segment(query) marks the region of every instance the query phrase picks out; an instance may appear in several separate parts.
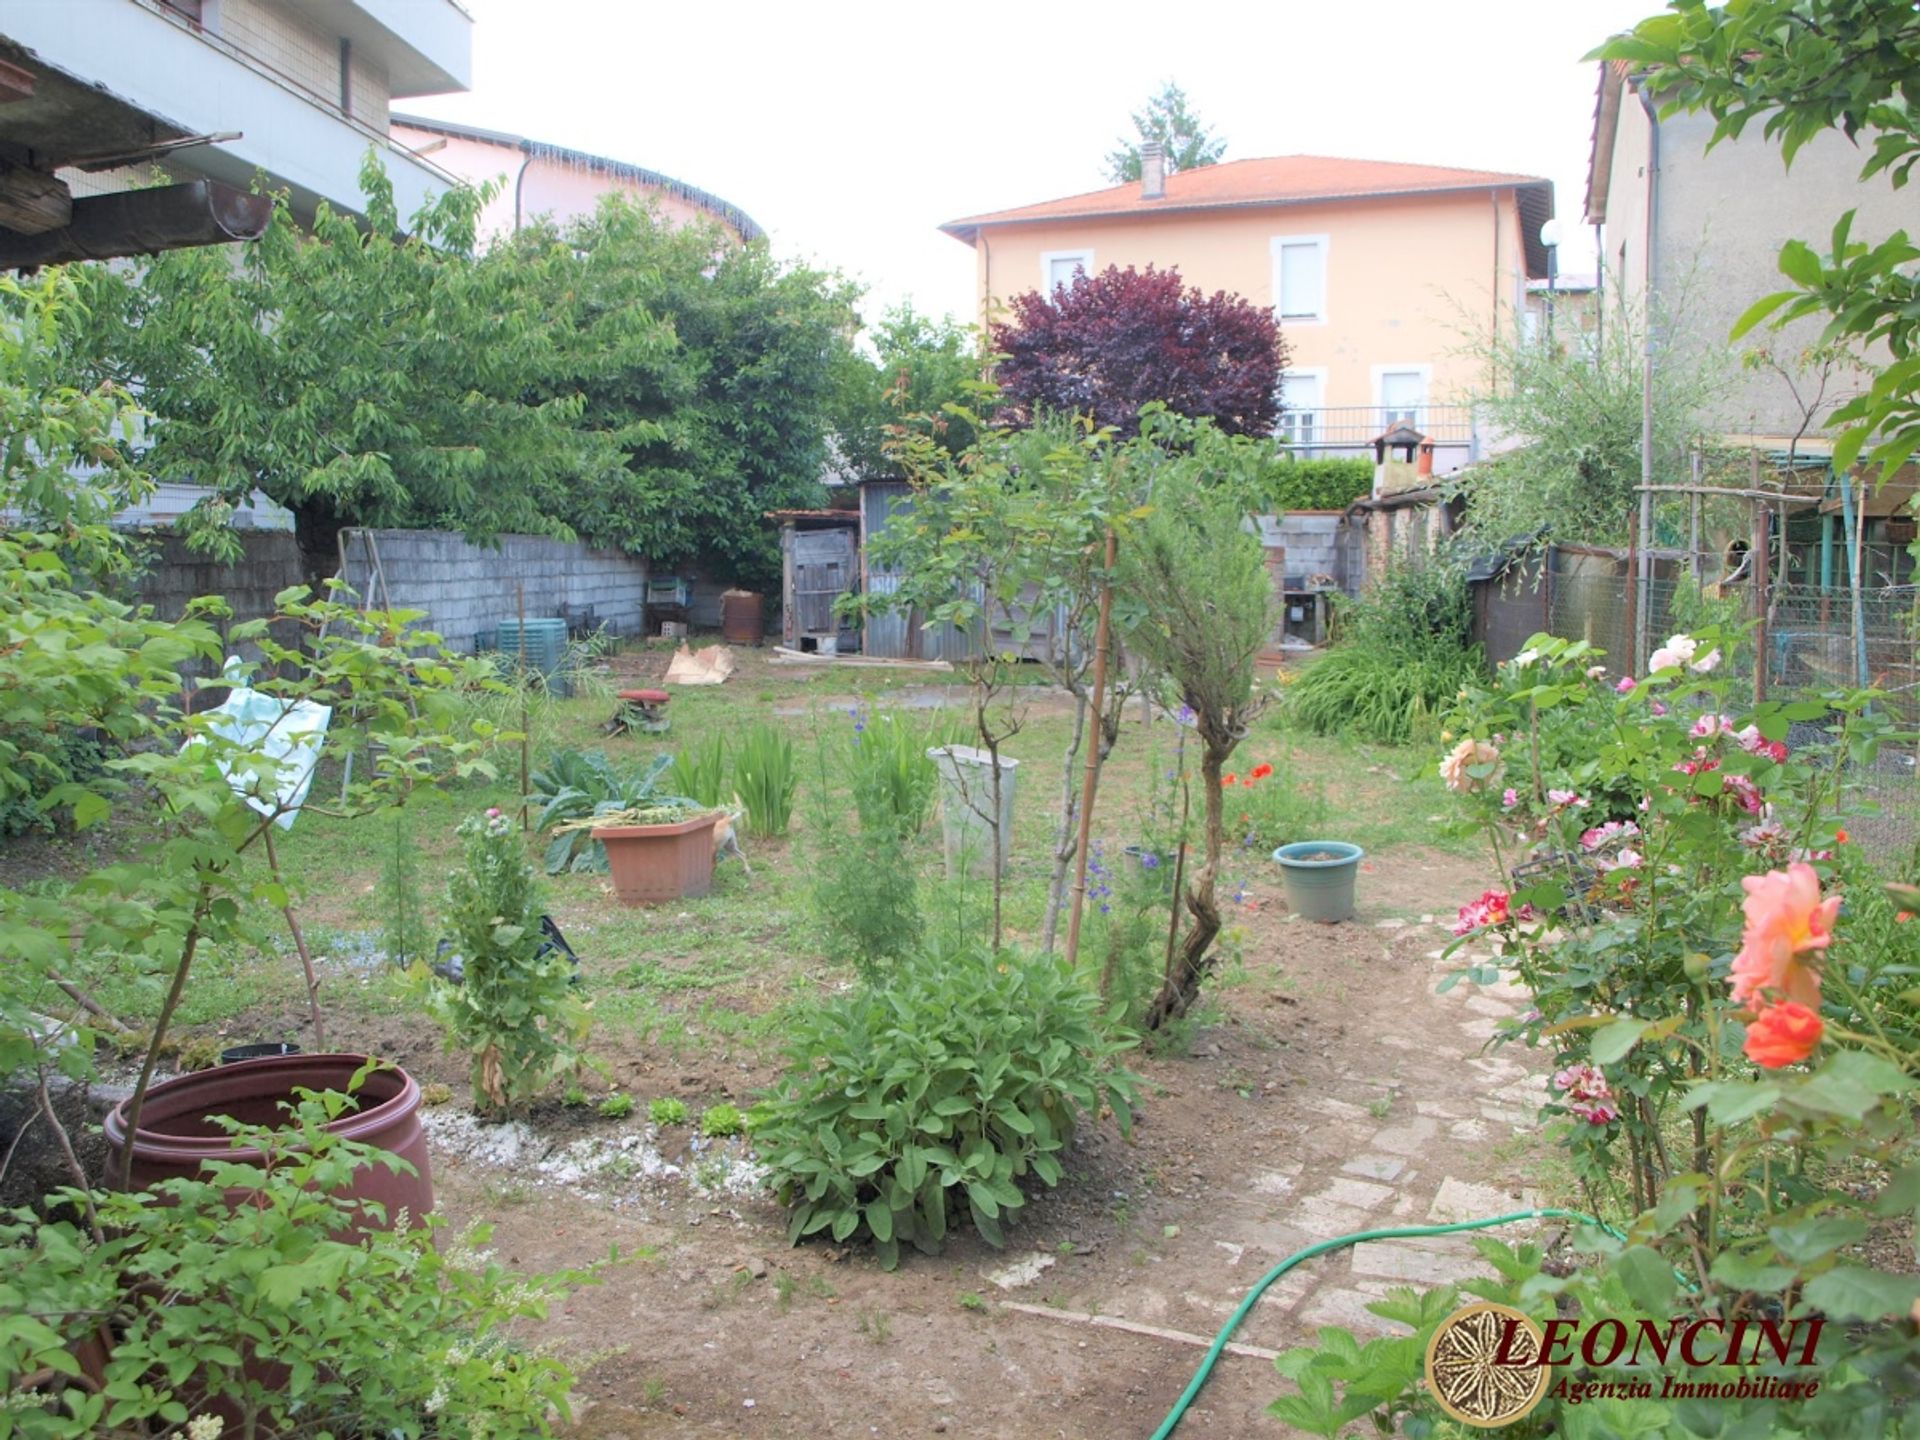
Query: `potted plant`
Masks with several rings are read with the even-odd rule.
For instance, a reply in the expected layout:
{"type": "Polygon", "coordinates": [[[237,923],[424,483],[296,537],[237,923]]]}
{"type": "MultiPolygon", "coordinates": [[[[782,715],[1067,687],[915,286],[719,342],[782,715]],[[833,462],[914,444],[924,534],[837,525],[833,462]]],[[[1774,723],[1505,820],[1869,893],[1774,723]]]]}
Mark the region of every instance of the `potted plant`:
{"type": "Polygon", "coordinates": [[[710,891],[714,856],[714,829],[723,812],[704,809],[685,799],[670,799],[661,803],[609,812],[581,824],[590,826],[591,838],[602,846],[617,899],[628,905],[658,904],[675,898],[704,896],[710,891]]]}
{"type": "Polygon", "coordinates": [[[1310,840],[1279,846],[1272,855],[1282,868],[1284,887],[1289,907],[1303,918],[1320,923],[1340,923],[1353,917],[1355,894],[1355,880],[1359,864],[1365,853],[1361,847],[1347,842],[1310,840]]]}
{"type": "Polygon", "coordinates": [[[533,800],[542,806],[538,824],[552,834],[546,857],[547,873],[610,873],[618,899],[627,904],[654,904],[681,897],[707,895],[711,883],[715,827],[724,812],[686,796],[665,791],[661,785],[675,761],[672,755],[659,755],[640,773],[620,771],[596,752],[561,751],[533,777],[533,800]]]}

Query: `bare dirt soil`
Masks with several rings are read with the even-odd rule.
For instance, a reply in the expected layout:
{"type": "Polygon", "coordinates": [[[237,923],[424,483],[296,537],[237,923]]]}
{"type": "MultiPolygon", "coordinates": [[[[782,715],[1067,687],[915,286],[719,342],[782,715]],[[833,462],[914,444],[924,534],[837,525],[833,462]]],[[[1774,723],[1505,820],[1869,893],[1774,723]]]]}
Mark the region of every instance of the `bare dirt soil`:
{"type": "MultiPolygon", "coordinates": [[[[560,1308],[535,1338],[579,1367],[575,1434],[593,1440],[676,1435],[1106,1437],[1149,1435],[1185,1385],[1203,1351],[1179,1340],[1087,1323],[1089,1315],[1208,1338],[1266,1269],[1308,1242],[1375,1226],[1519,1208],[1536,1081],[1513,1053],[1482,1054],[1497,1019],[1523,1003],[1516,993],[1434,992],[1447,918],[1485,884],[1482,866],[1410,847],[1368,864],[1354,922],[1320,927],[1288,915],[1277,878],[1255,885],[1244,910],[1246,975],[1218,991],[1223,1018],[1197,1034],[1188,1056],[1138,1056],[1147,1104],[1131,1143],[1108,1122],[1080,1136],[1064,1186],[1034,1197],[998,1252],[966,1232],[936,1258],[910,1256],[890,1275],[862,1247],[788,1246],[780,1211],[758,1187],[742,1141],[698,1141],[648,1124],[643,1098],[664,1093],[747,1100],[772,1077],[773,1057],[716,1036],[676,1054],[638,1043],[598,1046],[640,1109],[618,1122],[550,1103],[516,1126],[481,1126],[454,1103],[430,1113],[438,1202],[453,1224],[492,1221],[494,1251],[512,1267],[548,1271],[624,1255],[560,1308]]],[[[1392,1284],[1443,1281],[1475,1267],[1466,1245],[1399,1242],[1326,1257],[1280,1282],[1236,1337],[1268,1351],[1309,1340],[1320,1323],[1388,1329],[1363,1308],[1392,1284]]],[[[1290,1434],[1263,1409],[1285,1386],[1266,1357],[1227,1355],[1180,1431],[1236,1437],[1290,1434]]],[[[345,1019],[334,1043],[367,1047],[461,1093],[465,1076],[414,1017],[345,1019]]]]}

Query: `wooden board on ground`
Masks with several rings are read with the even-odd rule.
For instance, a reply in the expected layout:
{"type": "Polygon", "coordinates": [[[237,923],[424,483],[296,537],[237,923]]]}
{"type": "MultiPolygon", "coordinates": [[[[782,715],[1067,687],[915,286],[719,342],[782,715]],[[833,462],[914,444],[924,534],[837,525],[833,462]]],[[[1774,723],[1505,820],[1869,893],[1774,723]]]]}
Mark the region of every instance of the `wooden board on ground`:
{"type": "Polygon", "coordinates": [[[889,668],[946,672],[952,672],[953,666],[944,660],[914,660],[846,654],[823,654],[799,651],[783,646],[774,646],[770,664],[810,664],[889,668]]]}

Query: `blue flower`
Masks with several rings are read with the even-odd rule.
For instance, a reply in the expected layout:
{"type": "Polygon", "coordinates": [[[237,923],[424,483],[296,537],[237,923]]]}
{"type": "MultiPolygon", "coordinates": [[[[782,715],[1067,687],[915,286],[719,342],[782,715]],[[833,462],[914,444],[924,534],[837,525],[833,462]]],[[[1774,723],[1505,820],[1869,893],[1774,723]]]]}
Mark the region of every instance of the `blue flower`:
{"type": "Polygon", "coordinates": [[[1182,704],[1176,712],[1175,719],[1178,724],[1184,727],[1192,727],[1196,722],[1196,714],[1190,705],[1182,704]]]}
{"type": "Polygon", "coordinates": [[[1162,861],[1157,853],[1148,852],[1143,855],[1141,861],[1143,868],[1150,870],[1158,869],[1162,861]]]}

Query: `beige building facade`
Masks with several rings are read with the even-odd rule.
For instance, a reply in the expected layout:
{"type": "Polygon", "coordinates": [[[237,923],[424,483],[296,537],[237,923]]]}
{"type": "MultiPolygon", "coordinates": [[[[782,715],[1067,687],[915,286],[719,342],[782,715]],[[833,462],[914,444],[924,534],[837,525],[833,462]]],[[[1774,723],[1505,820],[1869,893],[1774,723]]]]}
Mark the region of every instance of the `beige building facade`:
{"type": "MultiPolygon", "coordinates": [[[[1638,89],[1624,63],[1602,63],[1586,200],[1587,221],[1600,227],[1606,286],[1638,312],[1647,305],[1650,285],[1656,340],[1709,350],[1726,346],[1732,326],[1756,299],[1791,287],[1777,266],[1781,247],[1796,237],[1824,251],[1836,220],[1847,210],[1857,211],[1853,237],[1877,243],[1895,229],[1920,227],[1920,193],[1895,189],[1883,178],[1859,181],[1864,152],[1836,132],[1819,134],[1799,152],[1790,171],[1758,128],[1707,149],[1715,122],[1706,114],[1657,117],[1658,103],[1638,89]]],[[[1762,326],[1738,342],[1728,377],[1730,393],[1714,420],[1728,442],[1771,450],[1824,438],[1824,414],[1864,383],[1859,370],[1844,364],[1827,366],[1809,361],[1806,351],[1818,341],[1820,322],[1810,318],[1777,333],[1762,326]]]]}
{"type": "Polygon", "coordinates": [[[1176,268],[1186,283],[1208,293],[1225,290],[1274,309],[1288,350],[1280,434],[1305,452],[1370,454],[1372,441],[1396,422],[1409,422],[1438,442],[1437,468],[1443,473],[1479,457],[1492,441],[1477,426],[1466,400],[1482,377],[1465,351],[1519,322],[1530,278],[1545,277],[1547,260],[1538,232],[1553,210],[1552,183],[1535,177],[1441,167],[1293,156],[1224,163],[1178,174],[1112,189],[959,220],[941,227],[976,251],[977,297],[983,318],[996,318],[1014,295],[1068,283],[1079,269],[1093,274],[1110,266],[1176,268]]]}
{"type": "Polygon", "coordinates": [[[642,166],[515,135],[408,114],[393,116],[392,137],[447,171],[476,186],[494,183],[497,189],[481,212],[479,227],[483,240],[513,233],[524,224],[542,217],[560,223],[592,213],[604,195],[617,192],[635,199],[675,226],[715,222],[741,244],[762,238],[762,228],[740,208],[696,186],[642,166]]]}

